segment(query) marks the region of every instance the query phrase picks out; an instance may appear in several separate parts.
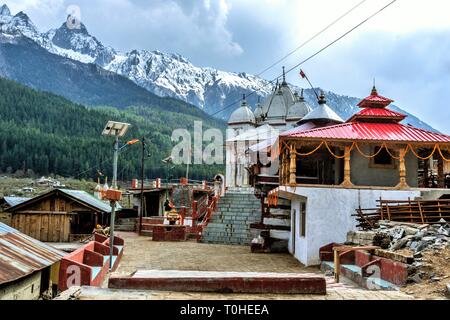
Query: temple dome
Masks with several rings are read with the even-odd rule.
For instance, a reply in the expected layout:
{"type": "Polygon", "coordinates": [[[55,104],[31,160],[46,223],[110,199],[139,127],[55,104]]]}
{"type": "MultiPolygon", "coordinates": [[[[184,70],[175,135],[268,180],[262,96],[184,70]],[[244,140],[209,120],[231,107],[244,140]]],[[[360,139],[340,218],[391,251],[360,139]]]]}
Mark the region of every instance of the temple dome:
{"type": "Polygon", "coordinates": [[[306,115],[312,111],[312,109],[306,102],[303,95],[303,89],[300,97],[296,92],[294,95],[295,102],[289,108],[286,120],[291,121],[299,120],[306,116],[306,115]]]}
{"type": "Polygon", "coordinates": [[[255,121],[255,116],[248,106],[246,101],[244,97],[244,99],[242,102],[240,107],[233,112],[230,117],[228,123],[229,125],[236,124],[242,124],[246,123],[255,124],[256,120],[255,121]]]}
{"type": "Polygon", "coordinates": [[[265,111],[266,116],[266,120],[270,121],[273,120],[277,120],[284,121],[287,113],[287,108],[285,100],[285,98],[281,89],[280,87],[272,96],[269,100],[269,102],[265,111]]]}
{"type": "Polygon", "coordinates": [[[254,115],[257,121],[262,118],[263,112],[262,108],[260,103],[258,102],[254,111],[254,115]]]}

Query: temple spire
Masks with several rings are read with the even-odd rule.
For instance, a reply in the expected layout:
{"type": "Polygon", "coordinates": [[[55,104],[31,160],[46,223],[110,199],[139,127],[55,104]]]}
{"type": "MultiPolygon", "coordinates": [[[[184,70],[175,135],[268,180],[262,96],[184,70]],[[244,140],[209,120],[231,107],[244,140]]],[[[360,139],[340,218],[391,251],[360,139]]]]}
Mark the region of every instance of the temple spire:
{"type": "Polygon", "coordinates": [[[326,102],[325,95],[323,90],[321,90],[321,91],[318,102],[320,104],[326,104],[326,102]]]}

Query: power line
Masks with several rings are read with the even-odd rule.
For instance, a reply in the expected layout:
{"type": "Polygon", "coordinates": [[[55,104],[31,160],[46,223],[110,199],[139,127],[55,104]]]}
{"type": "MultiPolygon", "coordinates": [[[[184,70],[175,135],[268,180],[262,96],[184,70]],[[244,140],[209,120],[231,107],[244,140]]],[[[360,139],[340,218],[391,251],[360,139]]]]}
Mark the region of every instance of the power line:
{"type": "MultiPolygon", "coordinates": [[[[286,74],[290,72],[306,62],[310,60],[343,38],[368,21],[383,11],[398,0],[393,0],[374,13],[352,28],[333,41],[328,44],[310,56],[294,66],[287,70],[285,73],[286,74]]],[[[241,101],[240,99],[233,102],[228,105],[220,110],[212,114],[212,116],[216,115],[222,112],[231,107],[237,103],[241,101]]],[[[269,84],[272,84],[284,75],[282,74],[269,82],[269,84]]],[[[247,97],[248,97],[258,92],[255,90],[248,94],[247,93],[247,97]]]]}
{"type": "MultiPolygon", "coordinates": [[[[339,37],[322,48],[318,51],[302,61],[289,69],[286,72],[287,74],[298,67],[316,56],[346,36],[365,23],[375,16],[382,12],[383,11],[397,1],[398,0],[392,0],[392,1],[371,15],[355,26],[343,34],[339,37]]],[[[281,77],[283,75],[279,75],[277,79],[281,77]]]]}
{"type": "Polygon", "coordinates": [[[287,54],[259,73],[255,76],[261,76],[261,75],[289,57],[300,49],[304,47],[305,46],[324,32],[341,20],[349,14],[360,6],[368,0],[363,0],[354,6],[325,27],[293,50],[287,54]]]}

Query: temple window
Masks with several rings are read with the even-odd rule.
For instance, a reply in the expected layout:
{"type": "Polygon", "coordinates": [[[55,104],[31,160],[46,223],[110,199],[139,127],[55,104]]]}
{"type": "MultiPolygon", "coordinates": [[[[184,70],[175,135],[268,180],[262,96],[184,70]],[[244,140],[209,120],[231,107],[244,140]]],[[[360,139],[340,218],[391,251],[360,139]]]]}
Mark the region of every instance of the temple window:
{"type": "MultiPolygon", "coordinates": [[[[394,160],[386,149],[384,148],[380,151],[381,146],[377,146],[373,148],[373,153],[379,153],[374,157],[372,158],[371,165],[373,167],[387,168],[391,168],[391,169],[395,168],[395,164],[394,160]]],[[[390,150],[388,150],[392,153],[394,152],[390,150]]]]}

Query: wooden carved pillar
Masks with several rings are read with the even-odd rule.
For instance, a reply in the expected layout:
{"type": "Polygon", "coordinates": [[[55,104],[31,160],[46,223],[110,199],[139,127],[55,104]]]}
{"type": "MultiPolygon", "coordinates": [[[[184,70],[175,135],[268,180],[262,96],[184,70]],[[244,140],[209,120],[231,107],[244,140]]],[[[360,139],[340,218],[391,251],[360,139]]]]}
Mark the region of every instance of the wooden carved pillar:
{"type": "Polygon", "coordinates": [[[406,149],[400,148],[399,151],[399,158],[400,156],[399,163],[399,183],[397,186],[397,188],[402,189],[410,188],[406,181],[406,172],[405,153],[406,149]]]}
{"type": "Polygon", "coordinates": [[[424,187],[427,188],[429,187],[430,177],[429,173],[430,163],[429,159],[425,159],[423,164],[424,166],[424,171],[423,175],[424,183],[424,187]]]}
{"type": "Polygon", "coordinates": [[[283,150],[281,156],[281,162],[279,171],[280,177],[280,185],[285,185],[286,183],[286,152],[287,151],[283,150]]]}
{"type": "Polygon", "coordinates": [[[438,188],[445,188],[445,182],[444,165],[444,160],[439,156],[437,160],[438,160],[438,164],[437,168],[438,172],[438,188]]]}
{"type": "Polygon", "coordinates": [[[296,159],[296,149],[295,145],[292,145],[290,149],[290,166],[289,171],[290,173],[289,178],[289,182],[290,186],[294,186],[296,185],[296,181],[297,173],[296,175],[297,170],[296,159]]]}
{"type": "Polygon", "coordinates": [[[285,150],[284,165],[284,180],[283,185],[287,185],[289,181],[289,150],[287,149],[285,150]]]}
{"type": "Polygon", "coordinates": [[[344,187],[352,187],[353,185],[353,183],[351,181],[351,167],[350,163],[351,157],[351,147],[349,146],[345,146],[344,156],[345,154],[344,163],[344,180],[342,184],[340,184],[344,187]]]}

